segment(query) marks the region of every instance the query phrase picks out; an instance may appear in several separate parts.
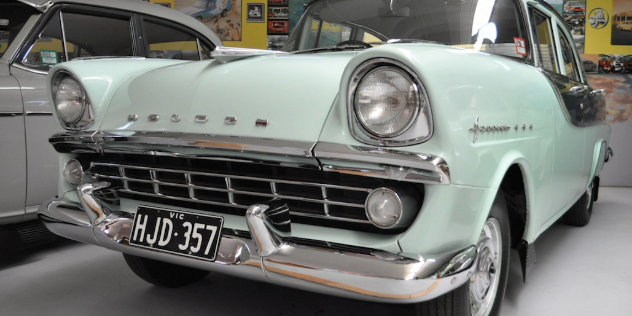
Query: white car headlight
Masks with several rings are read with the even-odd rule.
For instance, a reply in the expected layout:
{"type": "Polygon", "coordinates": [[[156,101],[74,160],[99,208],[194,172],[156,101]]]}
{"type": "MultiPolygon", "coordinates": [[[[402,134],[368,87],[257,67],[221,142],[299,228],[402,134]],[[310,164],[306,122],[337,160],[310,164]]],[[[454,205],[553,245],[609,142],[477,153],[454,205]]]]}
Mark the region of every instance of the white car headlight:
{"type": "Polygon", "coordinates": [[[94,121],[90,104],[85,91],[79,82],[73,76],[68,73],[63,71],[59,71],[54,76],[52,82],[52,88],[54,105],[60,121],[66,129],[75,130],[85,129],[91,126],[94,121]]]}
{"type": "Polygon", "coordinates": [[[369,144],[381,146],[401,146],[419,143],[428,139],[433,134],[432,121],[428,97],[418,77],[412,70],[401,63],[390,59],[381,58],[367,61],[358,67],[351,77],[348,94],[349,121],[352,134],[357,140],[369,144]]]}
{"type": "Polygon", "coordinates": [[[370,71],[361,81],[356,90],[354,100],[354,107],[359,121],[367,131],[379,137],[392,137],[400,135],[410,127],[417,115],[420,102],[417,87],[410,76],[402,70],[391,66],[382,66],[370,71]]]}

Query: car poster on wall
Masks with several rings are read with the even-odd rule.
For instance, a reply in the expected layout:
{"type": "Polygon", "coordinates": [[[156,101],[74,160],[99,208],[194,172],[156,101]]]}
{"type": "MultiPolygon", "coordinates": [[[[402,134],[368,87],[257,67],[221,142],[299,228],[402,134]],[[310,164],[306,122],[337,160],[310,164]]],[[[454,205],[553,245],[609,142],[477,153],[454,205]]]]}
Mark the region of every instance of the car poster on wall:
{"type": "Polygon", "coordinates": [[[289,0],[268,0],[268,8],[267,15],[268,21],[267,25],[268,43],[268,49],[273,50],[278,50],[284,45],[287,40],[289,32],[289,16],[290,12],[289,5],[289,0]]]}
{"type": "Polygon", "coordinates": [[[175,9],[191,16],[199,20],[212,30],[222,41],[242,41],[242,0],[175,0],[175,9]]]}
{"type": "Polygon", "coordinates": [[[611,45],[632,45],[632,1],[628,0],[614,0],[613,2],[612,30],[611,45]]]}

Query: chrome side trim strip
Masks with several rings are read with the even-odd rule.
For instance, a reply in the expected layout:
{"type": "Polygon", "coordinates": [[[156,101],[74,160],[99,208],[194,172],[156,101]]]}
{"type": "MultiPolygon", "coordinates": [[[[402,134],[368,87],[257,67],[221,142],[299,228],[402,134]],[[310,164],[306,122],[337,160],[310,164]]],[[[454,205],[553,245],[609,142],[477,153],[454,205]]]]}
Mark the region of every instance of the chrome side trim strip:
{"type": "Polygon", "coordinates": [[[26,111],[25,114],[27,116],[52,116],[53,114],[52,112],[48,111],[26,111]]]}
{"type": "Polygon", "coordinates": [[[314,149],[314,154],[324,165],[322,170],[362,175],[380,178],[400,180],[423,183],[440,184],[450,184],[450,179],[449,169],[446,162],[440,157],[425,154],[421,154],[374,147],[345,145],[330,143],[318,143],[314,149]],[[341,164],[337,164],[336,161],[357,162],[367,163],[374,166],[370,169],[350,167],[341,164]],[[322,160],[333,160],[324,162],[322,160]]]}
{"type": "Polygon", "coordinates": [[[25,113],[21,112],[11,112],[7,111],[5,112],[0,112],[0,117],[8,117],[17,116],[21,116],[25,113]]]}

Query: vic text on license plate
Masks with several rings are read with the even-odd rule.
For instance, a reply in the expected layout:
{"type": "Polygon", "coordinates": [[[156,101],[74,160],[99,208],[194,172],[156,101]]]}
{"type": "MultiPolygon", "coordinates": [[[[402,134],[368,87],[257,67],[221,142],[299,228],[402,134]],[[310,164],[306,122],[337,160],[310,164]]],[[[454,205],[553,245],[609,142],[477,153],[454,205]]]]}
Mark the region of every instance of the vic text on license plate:
{"type": "Polygon", "coordinates": [[[197,258],[214,262],[219,246],[223,221],[222,217],[170,210],[144,206],[139,206],[135,216],[130,241],[131,245],[197,258]]]}

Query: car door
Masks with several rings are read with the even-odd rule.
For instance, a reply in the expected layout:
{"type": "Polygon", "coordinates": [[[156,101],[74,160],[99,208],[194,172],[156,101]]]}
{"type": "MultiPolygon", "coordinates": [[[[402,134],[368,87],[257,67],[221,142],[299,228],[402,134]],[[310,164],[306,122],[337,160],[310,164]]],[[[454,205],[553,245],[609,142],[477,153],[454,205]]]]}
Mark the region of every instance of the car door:
{"type": "Polygon", "coordinates": [[[28,5],[16,2],[2,2],[0,6],[0,224],[7,224],[21,221],[24,215],[24,210],[26,194],[26,155],[25,140],[24,111],[19,83],[15,78],[11,76],[9,64],[21,42],[27,35],[29,30],[37,21],[40,14],[28,5]]]}
{"type": "Polygon", "coordinates": [[[535,5],[530,8],[536,52],[542,73],[549,79],[557,94],[560,107],[554,118],[555,131],[552,131],[554,148],[554,164],[551,179],[551,193],[547,208],[538,220],[540,225],[544,225],[558,213],[565,210],[573,204],[585,190],[587,174],[586,170],[584,130],[579,123],[583,119],[584,109],[589,102],[586,97],[590,93],[586,84],[582,83],[578,66],[571,57],[572,53],[571,44],[563,32],[561,39],[556,16],[541,5],[535,5]]]}
{"type": "Polygon", "coordinates": [[[34,218],[39,204],[57,193],[58,168],[57,155],[47,139],[53,134],[55,123],[52,118],[52,108],[48,101],[46,85],[46,76],[49,68],[58,63],[81,57],[106,56],[135,56],[135,42],[132,30],[133,14],[103,9],[96,10],[80,6],[65,6],[52,9],[44,16],[33,34],[21,51],[18,59],[13,62],[10,69],[12,76],[19,82],[23,104],[26,151],[26,214],[34,218]]]}

